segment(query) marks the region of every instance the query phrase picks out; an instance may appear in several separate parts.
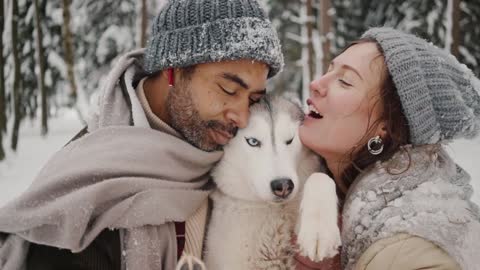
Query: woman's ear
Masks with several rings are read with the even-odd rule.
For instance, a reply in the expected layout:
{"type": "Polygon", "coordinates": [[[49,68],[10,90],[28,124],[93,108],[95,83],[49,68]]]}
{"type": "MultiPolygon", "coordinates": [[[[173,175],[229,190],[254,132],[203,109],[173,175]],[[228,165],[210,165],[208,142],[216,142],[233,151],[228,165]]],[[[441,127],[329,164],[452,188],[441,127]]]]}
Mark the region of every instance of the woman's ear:
{"type": "Polygon", "coordinates": [[[375,134],[379,135],[382,139],[382,140],[386,140],[384,139],[386,138],[388,134],[385,121],[382,121],[378,126],[375,134]]]}

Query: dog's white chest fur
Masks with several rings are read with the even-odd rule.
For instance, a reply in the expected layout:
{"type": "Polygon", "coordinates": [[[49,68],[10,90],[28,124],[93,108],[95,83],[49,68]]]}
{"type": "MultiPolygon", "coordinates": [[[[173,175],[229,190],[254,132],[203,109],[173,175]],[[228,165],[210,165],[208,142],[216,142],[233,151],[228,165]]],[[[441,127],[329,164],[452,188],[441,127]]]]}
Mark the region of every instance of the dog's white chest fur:
{"type": "Polygon", "coordinates": [[[209,232],[206,244],[205,262],[209,270],[224,269],[227,265],[229,269],[291,269],[294,250],[291,241],[294,222],[298,208],[298,204],[293,202],[283,205],[272,205],[264,203],[247,202],[233,199],[217,191],[211,197],[214,201],[214,207],[209,227],[209,232]]]}

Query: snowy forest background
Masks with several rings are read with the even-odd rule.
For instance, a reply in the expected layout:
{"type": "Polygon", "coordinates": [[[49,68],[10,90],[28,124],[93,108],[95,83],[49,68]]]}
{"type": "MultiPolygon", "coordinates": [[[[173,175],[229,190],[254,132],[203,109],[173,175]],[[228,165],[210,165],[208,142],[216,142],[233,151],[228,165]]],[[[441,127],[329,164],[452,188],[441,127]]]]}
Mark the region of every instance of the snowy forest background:
{"type": "MultiPolygon", "coordinates": [[[[0,79],[0,160],[5,159],[5,148],[16,150],[19,143],[20,126],[22,121],[39,121],[40,135],[47,135],[49,128],[49,118],[53,117],[63,108],[73,108],[82,122],[87,114],[90,96],[94,94],[116,57],[132,49],[144,46],[150,28],[149,24],[165,0],[0,0],[0,34],[1,38],[0,79]]],[[[302,98],[310,80],[317,74],[321,74],[332,57],[349,42],[359,37],[368,27],[386,25],[417,34],[450,51],[480,76],[480,1],[474,0],[260,0],[264,5],[279,33],[286,59],[286,68],[269,84],[273,89],[296,91],[302,98]]]]}
{"type": "MultiPolygon", "coordinates": [[[[76,122],[56,146],[57,149],[78,131],[87,115],[89,102],[113,63],[118,56],[132,49],[145,46],[151,22],[165,0],[0,0],[0,45],[0,148],[0,178],[4,178],[2,163],[8,162],[22,143],[33,145],[32,140],[23,142],[22,135],[39,137],[39,143],[51,133],[70,121],[76,122]],[[57,120],[66,114],[68,122],[57,120]]],[[[331,59],[349,42],[356,39],[369,27],[386,25],[419,35],[450,52],[473,70],[476,75],[480,77],[480,1],[474,0],[259,0],[263,4],[279,33],[285,55],[286,66],[283,72],[271,81],[269,87],[278,91],[294,91],[304,98],[310,80],[317,74],[321,74],[331,59]]],[[[464,147],[466,151],[475,151],[472,146],[464,147]]],[[[476,150],[479,155],[480,144],[475,144],[476,150]]]]}

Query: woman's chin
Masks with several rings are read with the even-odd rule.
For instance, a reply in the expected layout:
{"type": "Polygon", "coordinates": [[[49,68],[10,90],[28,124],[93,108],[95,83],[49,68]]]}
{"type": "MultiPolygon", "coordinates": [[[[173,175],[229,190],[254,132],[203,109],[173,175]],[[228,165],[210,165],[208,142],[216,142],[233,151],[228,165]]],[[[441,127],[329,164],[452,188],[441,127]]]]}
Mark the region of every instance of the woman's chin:
{"type": "Polygon", "coordinates": [[[299,138],[302,144],[306,147],[312,150],[314,150],[315,145],[315,141],[314,138],[316,137],[313,130],[309,129],[309,127],[303,125],[299,127],[299,138]]]}

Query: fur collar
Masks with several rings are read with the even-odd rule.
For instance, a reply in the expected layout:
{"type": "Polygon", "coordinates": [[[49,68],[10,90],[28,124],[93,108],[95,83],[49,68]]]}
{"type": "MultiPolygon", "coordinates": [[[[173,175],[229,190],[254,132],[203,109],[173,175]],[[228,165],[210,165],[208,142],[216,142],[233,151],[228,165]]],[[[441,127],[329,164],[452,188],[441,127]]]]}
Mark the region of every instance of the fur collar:
{"type": "Polygon", "coordinates": [[[455,164],[440,145],[428,145],[417,147],[407,146],[388,161],[383,163],[378,163],[357,178],[347,195],[343,212],[343,245],[342,263],[346,269],[352,269],[359,258],[375,241],[401,233],[406,233],[424,238],[440,246],[461,265],[462,269],[471,270],[476,269],[478,264],[477,253],[480,248],[480,216],[478,206],[469,201],[473,191],[469,183],[470,177],[465,171],[455,164]]]}

